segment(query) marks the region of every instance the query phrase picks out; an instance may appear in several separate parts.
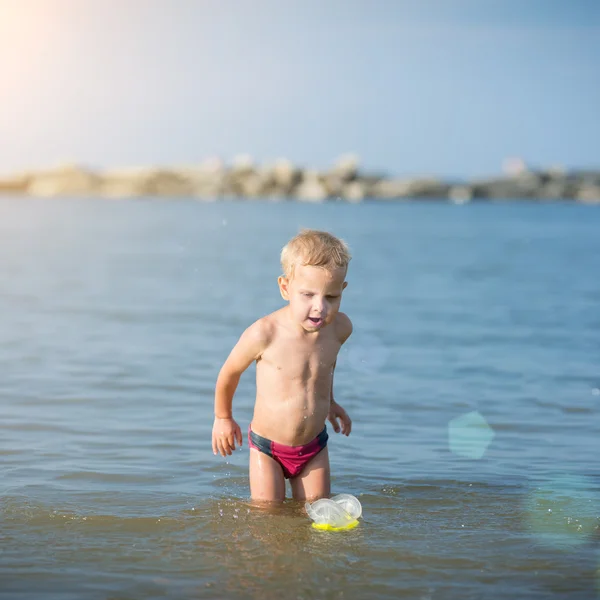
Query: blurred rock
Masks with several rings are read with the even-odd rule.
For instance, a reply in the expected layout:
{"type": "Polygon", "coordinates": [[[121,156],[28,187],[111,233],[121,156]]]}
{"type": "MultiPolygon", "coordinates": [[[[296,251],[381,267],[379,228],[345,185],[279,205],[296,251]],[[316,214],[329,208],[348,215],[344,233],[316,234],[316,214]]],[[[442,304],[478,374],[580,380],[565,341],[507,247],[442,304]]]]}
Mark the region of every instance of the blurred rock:
{"type": "Polygon", "coordinates": [[[238,155],[233,158],[231,170],[236,173],[246,173],[254,171],[254,161],[251,156],[246,154],[241,154],[243,155],[238,155]]]}
{"type": "Polygon", "coordinates": [[[456,204],[464,204],[470,202],[473,198],[473,191],[470,186],[464,185],[457,185],[451,187],[449,191],[448,196],[451,201],[456,204]]]}
{"type": "Polygon", "coordinates": [[[300,200],[314,202],[321,202],[328,198],[329,194],[327,190],[323,179],[317,171],[307,170],[302,173],[302,182],[294,189],[294,196],[300,200]]]}
{"type": "Polygon", "coordinates": [[[331,174],[338,177],[345,182],[351,181],[358,176],[359,160],[358,156],[351,154],[346,154],[337,159],[331,172],[331,174]]]}
{"type": "Polygon", "coordinates": [[[568,197],[575,197],[574,190],[569,190],[569,187],[566,181],[549,181],[540,188],[536,197],[543,200],[559,200],[568,197]]]}
{"type": "Polygon", "coordinates": [[[75,196],[84,196],[92,194],[97,190],[100,179],[96,174],[82,167],[72,164],[65,164],[54,169],[33,173],[30,176],[26,190],[29,195],[40,197],[75,196]]]}
{"type": "Polygon", "coordinates": [[[530,198],[535,197],[543,183],[543,178],[539,175],[535,173],[524,171],[517,175],[504,178],[495,178],[483,180],[477,180],[471,183],[474,197],[480,198],[501,199],[530,198]]]}
{"type": "Polygon", "coordinates": [[[426,178],[420,179],[416,178],[414,179],[381,180],[374,185],[372,191],[375,197],[392,199],[393,198],[414,198],[418,197],[425,198],[446,198],[451,186],[435,178],[426,178]]]}
{"type": "Polygon", "coordinates": [[[28,191],[30,183],[33,176],[32,173],[26,172],[16,173],[4,176],[0,176],[0,193],[24,194],[29,192],[28,191]]]}
{"type": "Polygon", "coordinates": [[[583,185],[577,193],[577,200],[583,203],[590,204],[600,204],[600,185],[583,185]]]}
{"type": "Polygon", "coordinates": [[[224,161],[218,157],[212,157],[195,167],[187,167],[184,172],[190,183],[192,190],[192,196],[199,199],[208,200],[215,200],[224,196],[227,188],[226,182],[227,174],[227,170],[224,161]]]}
{"type": "Polygon", "coordinates": [[[212,157],[198,164],[167,167],[158,166],[121,168],[98,171],[74,164],[61,165],[55,168],[17,173],[0,176],[0,193],[46,197],[64,196],[121,198],[136,197],[183,197],[207,200],[234,198],[296,199],[309,202],[332,200],[359,202],[380,199],[394,200],[413,199],[445,199],[457,204],[478,200],[567,200],[591,204],[600,204],[600,171],[570,171],[559,165],[543,170],[530,170],[522,159],[509,159],[504,163],[504,176],[451,182],[432,177],[394,178],[361,172],[358,157],[351,155],[341,156],[330,169],[323,171],[302,168],[283,158],[265,166],[258,165],[250,155],[238,155],[228,167],[220,157],[212,157]]]}
{"type": "Polygon", "coordinates": [[[295,186],[299,184],[302,178],[302,174],[301,170],[293,165],[292,162],[286,159],[277,159],[274,164],[265,169],[266,175],[271,178],[274,187],[278,194],[284,196],[289,196],[292,192],[295,186]]]}
{"type": "Polygon", "coordinates": [[[367,189],[363,182],[356,181],[352,181],[344,186],[342,192],[341,196],[345,199],[351,202],[360,202],[366,197],[367,193],[367,189]]]}
{"type": "Polygon", "coordinates": [[[98,191],[99,195],[110,198],[121,198],[138,197],[147,195],[147,184],[154,170],[148,167],[133,167],[129,168],[113,169],[105,172],[100,179],[98,186],[98,191]]]}

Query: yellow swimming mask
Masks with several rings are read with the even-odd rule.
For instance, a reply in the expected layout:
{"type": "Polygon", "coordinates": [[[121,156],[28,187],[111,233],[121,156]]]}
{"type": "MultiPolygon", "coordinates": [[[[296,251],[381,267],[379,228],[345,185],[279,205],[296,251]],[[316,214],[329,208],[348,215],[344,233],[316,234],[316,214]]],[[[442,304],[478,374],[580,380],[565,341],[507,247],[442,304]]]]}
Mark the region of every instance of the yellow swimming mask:
{"type": "Polygon", "coordinates": [[[311,504],[307,502],[305,508],[308,515],[313,521],[312,526],[315,529],[325,531],[346,531],[354,528],[359,524],[358,520],[362,513],[362,507],[357,498],[349,494],[340,494],[330,499],[326,498],[320,499],[311,504]]]}

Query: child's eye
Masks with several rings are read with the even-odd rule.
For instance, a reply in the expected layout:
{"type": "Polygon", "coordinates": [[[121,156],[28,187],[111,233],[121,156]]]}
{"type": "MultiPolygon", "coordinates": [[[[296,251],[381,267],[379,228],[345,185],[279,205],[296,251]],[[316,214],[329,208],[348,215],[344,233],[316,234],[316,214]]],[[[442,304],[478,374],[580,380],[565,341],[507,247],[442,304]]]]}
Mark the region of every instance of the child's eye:
{"type": "Polygon", "coordinates": [[[339,296],[335,295],[330,295],[326,297],[329,299],[332,300],[339,298],[339,296]]]}
{"type": "Polygon", "coordinates": [[[311,297],[314,295],[311,293],[310,293],[305,292],[301,294],[307,297],[311,297]]]}

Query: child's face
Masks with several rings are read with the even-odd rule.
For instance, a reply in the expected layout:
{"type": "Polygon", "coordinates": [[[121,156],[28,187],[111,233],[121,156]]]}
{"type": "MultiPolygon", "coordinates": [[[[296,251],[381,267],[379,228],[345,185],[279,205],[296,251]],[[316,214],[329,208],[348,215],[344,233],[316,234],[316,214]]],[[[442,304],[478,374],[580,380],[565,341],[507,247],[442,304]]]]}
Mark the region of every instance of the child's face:
{"type": "Polygon", "coordinates": [[[280,290],[283,298],[289,301],[292,317],[307,332],[317,331],[332,322],[339,309],[343,290],[348,283],[344,281],[347,269],[341,268],[330,271],[319,267],[298,265],[294,270],[294,276],[290,279],[280,276],[279,281],[280,290]]]}

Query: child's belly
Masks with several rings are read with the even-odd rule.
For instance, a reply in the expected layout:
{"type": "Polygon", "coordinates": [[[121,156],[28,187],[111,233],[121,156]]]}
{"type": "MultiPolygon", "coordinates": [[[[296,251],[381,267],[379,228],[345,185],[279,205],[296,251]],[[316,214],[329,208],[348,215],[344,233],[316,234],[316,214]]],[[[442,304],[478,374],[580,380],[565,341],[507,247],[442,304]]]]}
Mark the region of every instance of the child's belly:
{"type": "Polygon", "coordinates": [[[257,397],[252,424],[252,430],[256,433],[273,441],[290,446],[305,445],[314,439],[322,431],[329,410],[330,402],[329,398],[317,398],[305,395],[282,398],[257,397]]]}

